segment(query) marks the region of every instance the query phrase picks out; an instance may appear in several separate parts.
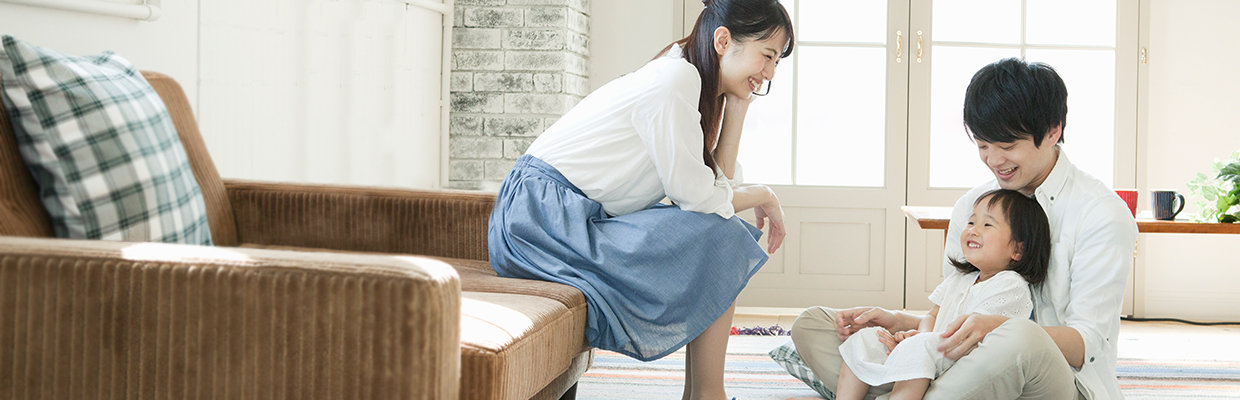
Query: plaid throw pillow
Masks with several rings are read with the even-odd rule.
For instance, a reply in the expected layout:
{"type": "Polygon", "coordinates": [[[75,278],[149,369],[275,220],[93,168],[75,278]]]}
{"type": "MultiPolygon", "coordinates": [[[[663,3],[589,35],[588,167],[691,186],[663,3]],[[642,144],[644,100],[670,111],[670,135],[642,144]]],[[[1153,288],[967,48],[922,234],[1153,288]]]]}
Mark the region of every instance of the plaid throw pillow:
{"type": "Polygon", "coordinates": [[[75,57],[30,45],[5,34],[0,55],[0,89],[14,125],[20,151],[39,187],[41,200],[49,212],[57,236],[64,238],[211,244],[204,202],[186,155],[163,102],[131,63],[109,51],[97,56],[75,57]]]}
{"type": "Polygon", "coordinates": [[[785,344],[775,348],[768,353],[770,357],[790,374],[805,383],[817,392],[827,400],[834,400],[835,396],[833,392],[822,383],[821,381],[804,362],[796,351],[793,341],[790,341],[785,344]]]}

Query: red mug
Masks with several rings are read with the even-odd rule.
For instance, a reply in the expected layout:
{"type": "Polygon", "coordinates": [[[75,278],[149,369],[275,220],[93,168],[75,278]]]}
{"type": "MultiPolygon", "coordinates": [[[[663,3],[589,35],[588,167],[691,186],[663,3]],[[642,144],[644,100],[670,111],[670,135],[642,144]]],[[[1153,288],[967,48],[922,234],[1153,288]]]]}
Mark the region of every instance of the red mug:
{"type": "Polygon", "coordinates": [[[1135,217],[1136,212],[1138,195],[1138,191],[1134,189],[1116,189],[1115,191],[1118,196],[1126,203],[1132,214],[1135,217]]]}

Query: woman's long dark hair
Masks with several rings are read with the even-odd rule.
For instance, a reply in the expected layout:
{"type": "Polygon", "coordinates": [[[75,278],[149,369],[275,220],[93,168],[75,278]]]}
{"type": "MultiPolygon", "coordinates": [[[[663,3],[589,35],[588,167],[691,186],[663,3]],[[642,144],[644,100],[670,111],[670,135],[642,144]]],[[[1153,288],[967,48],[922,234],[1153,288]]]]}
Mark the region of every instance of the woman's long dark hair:
{"type": "Polygon", "coordinates": [[[704,0],[705,8],[697,20],[690,36],[668,45],[657,56],[663,56],[674,44],[679,44],[683,50],[684,58],[698,70],[702,82],[699,103],[700,122],[704,137],[703,157],[706,165],[715,171],[716,166],[712,153],[718,138],[724,102],[723,95],[718,95],[720,59],[714,48],[714,31],[721,26],[726,27],[735,40],[762,40],[770,38],[779,32],[785,32],[789,41],[780,57],[785,58],[792,54],[794,41],[792,20],[784,7],[776,0],[704,0]]]}
{"type": "MultiPolygon", "coordinates": [[[[997,189],[984,194],[975,201],[974,205],[987,201],[987,207],[998,206],[1002,208],[1011,231],[1011,240],[1016,242],[1022,259],[1013,261],[1008,269],[1020,274],[1032,285],[1039,285],[1046,279],[1051,253],[1050,231],[1048,217],[1039,203],[1034,199],[1025,196],[1017,191],[1004,189],[997,189]]],[[[950,263],[964,274],[979,270],[969,262],[949,259],[950,263]]]]}

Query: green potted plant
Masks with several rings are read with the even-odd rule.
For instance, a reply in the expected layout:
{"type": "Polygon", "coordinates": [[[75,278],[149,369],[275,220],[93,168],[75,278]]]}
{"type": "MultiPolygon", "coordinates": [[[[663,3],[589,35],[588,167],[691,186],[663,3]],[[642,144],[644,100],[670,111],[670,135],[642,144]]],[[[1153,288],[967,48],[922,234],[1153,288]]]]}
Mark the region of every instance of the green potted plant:
{"type": "Polygon", "coordinates": [[[1197,222],[1210,222],[1233,223],[1240,221],[1240,179],[1240,149],[1232,154],[1229,160],[1224,161],[1214,160],[1212,177],[1204,173],[1198,173],[1196,178],[1187,184],[1189,190],[1195,201],[1194,204],[1198,211],[1193,220],[1197,222]]]}

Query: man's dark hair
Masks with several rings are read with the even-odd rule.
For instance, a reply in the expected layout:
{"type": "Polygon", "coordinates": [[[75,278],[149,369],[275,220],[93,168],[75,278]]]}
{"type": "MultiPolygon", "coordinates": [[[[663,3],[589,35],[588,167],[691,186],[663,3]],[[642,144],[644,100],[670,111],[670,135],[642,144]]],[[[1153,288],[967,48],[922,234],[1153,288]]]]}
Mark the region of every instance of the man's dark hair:
{"type": "MultiPolygon", "coordinates": [[[[1007,58],[985,66],[974,75],[966,91],[964,110],[964,125],[972,140],[990,143],[1009,143],[1021,139],[1031,137],[1036,147],[1040,147],[1043,139],[1050,130],[1060,125],[1066,127],[1067,101],[1067,89],[1062,79],[1050,65],[1039,62],[1029,63],[1017,58],[1007,58]]],[[[1065,137],[1061,134],[1057,142],[1062,143],[1065,137]]]]}
{"type": "MultiPolygon", "coordinates": [[[[1050,229],[1047,215],[1037,200],[1025,196],[1017,191],[1004,189],[997,189],[981,195],[975,202],[975,206],[986,200],[988,207],[998,206],[1004,210],[1004,215],[1011,230],[1011,238],[1017,245],[1022,258],[1012,262],[1008,269],[1022,275],[1029,284],[1036,286],[1045,281],[1048,271],[1051,253],[1050,229]]],[[[961,272],[966,274],[979,270],[966,260],[962,261],[949,258],[949,262],[961,272]]]]}

